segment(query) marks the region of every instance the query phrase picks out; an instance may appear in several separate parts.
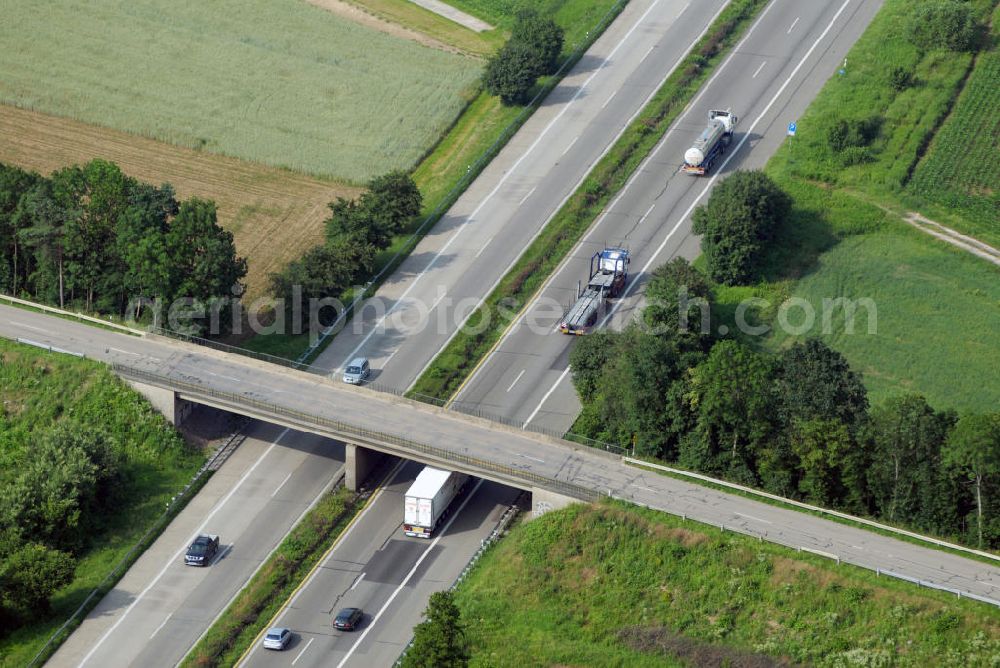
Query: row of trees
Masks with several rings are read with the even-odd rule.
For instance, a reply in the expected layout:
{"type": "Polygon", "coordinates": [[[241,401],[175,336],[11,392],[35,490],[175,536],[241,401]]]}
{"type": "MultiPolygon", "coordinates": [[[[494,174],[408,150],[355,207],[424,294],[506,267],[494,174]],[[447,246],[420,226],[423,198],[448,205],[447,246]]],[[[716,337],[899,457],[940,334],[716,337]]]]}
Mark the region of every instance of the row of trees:
{"type": "Polygon", "coordinates": [[[121,449],[102,431],[67,420],[48,430],[32,444],[32,455],[24,459],[16,473],[5,477],[0,494],[0,578],[0,615],[6,622],[15,623],[48,611],[50,595],[73,580],[76,556],[99,526],[101,518],[113,514],[122,497],[124,489],[124,458],[121,449]]]}
{"type": "MultiPolygon", "coordinates": [[[[368,279],[372,273],[377,254],[390,246],[393,236],[404,230],[422,208],[422,196],[412,178],[404,171],[394,171],[371,180],[366,191],[356,200],[339,199],[329,205],[331,214],[325,222],[325,243],[310,250],[301,259],[290,262],[283,270],[271,275],[271,288],[274,296],[283,301],[286,320],[297,331],[302,331],[309,319],[308,309],[295,307],[311,301],[338,298],[349,288],[368,279]]],[[[323,308],[318,315],[321,324],[328,325],[338,316],[335,308],[323,308]]]]}
{"type": "MultiPolygon", "coordinates": [[[[588,436],[612,442],[633,444],[637,454],[679,463],[684,467],[821,505],[875,517],[983,545],[1000,546],[1000,414],[963,416],[934,410],[919,394],[890,398],[870,410],[865,386],[841,354],[812,338],[776,354],[761,352],[735,339],[720,339],[681,327],[682,295],[712,299],[708,281],[685,261],[678,258],[657,270],[647,289],[648,306],[639,322],[620,333],[601,331],[579,341],[570,354],[573,380],[585,408],[576,427],[588,436]]],[[[699,323],[701,308],[690,305],[689,323],[699,323]]]]}
{"type": "Polygon", "coordinates": [[[0,287],[1,291],[64,307],[73,306],[97,313],[141,317],[141,298],[169,303],[187,298],[209,310],[240,294],[247,262],[237,256],[231,234],[218,226],[214,202],[194,198],[179,203],[170,184],[155,187],[126,176],[114,163],[96,159],[83,166],[73,166],[56,171],[48,178],[0,163],[0,287]]]}
{"type": "Polygon", "coordinates": [[[712,317],[713,281],[728,285],[748,285],[759,279],[767,262],[766,249],[790,209],[788,197],[762,172],[736,172],[715,188],[706,206],[695,211],[694,228],[700,234],[709,277],[680,258],[656,269],[646,289],[647,306],[640,321],[620,333],[600,331],[578,342],[570,356],[574,382],[585,408],[576,427],[586,435],[608,441],[632,444],[638,454],[678,462],[683,466],[814,503],[878,517],[981,544],[1000,544],[1000,414],[963,416],[935,410],[918,394],[892,398],[870,410],[865,386],[843,357],[816,339],[796,344],[777,354],[763,353],[739,340],[716,337],[704,319],[712,317]]]}
{"type": "Polygon", "coordinates": [[[523,104],[529,100],[530,93],[539,76],[553,74],[558,70],[560,56],[564,41],[563,29],[550,18],[541,16],[533,9],[524,9],[517,14],[510,38],[502,48],[489,59],[482,79],[487,90],[492,95],[499,96],[504,105],[523,104]]]}

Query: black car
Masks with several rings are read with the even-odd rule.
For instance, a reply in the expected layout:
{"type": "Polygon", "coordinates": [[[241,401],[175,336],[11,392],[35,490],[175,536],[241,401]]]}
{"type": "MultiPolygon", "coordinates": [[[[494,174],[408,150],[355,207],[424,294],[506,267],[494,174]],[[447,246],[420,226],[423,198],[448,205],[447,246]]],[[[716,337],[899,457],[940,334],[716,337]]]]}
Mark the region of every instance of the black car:
{"type": "Polygon", "coordinates": [[[362,620],[363,614],[362,609],[350,607],[339,611],[334,620],[333,625],[336,629],[352,631],[356,629],[362,620]]]}
{"type": "Polygon", "coordinates": [[[199,535],[189,547],[185,556],[185,565],[207,566],[216,555],[219,548],[219,537],[216,535],[199,535]]]}

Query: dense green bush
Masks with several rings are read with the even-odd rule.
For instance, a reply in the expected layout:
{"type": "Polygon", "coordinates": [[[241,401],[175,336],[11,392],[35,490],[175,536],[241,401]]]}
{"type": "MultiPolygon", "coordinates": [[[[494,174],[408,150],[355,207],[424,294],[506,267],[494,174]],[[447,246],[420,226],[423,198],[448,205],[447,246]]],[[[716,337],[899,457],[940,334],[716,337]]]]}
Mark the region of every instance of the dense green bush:
{"type": "Polygon", "coordinates": [[[953,51],[970,51],[975,49],[978,42],[979,30],[972,7],[968,3],[961,0],[926,0],[914,4],[906,29],[909,39],[915,46],[927,50],[944,48],[953,51]]]}
{"type": "Polygon", "coordinates": [[[693,218],[693,231],[702,236],[701,246],[708,264],[710,277],[717,282],[729,285],[738,285],[752,282],[759,277],[764,250],[775,230],[788,213],[790,200],[763,171],[740,171],[735,172],[714,188],[707,203],[695,210],[693,218]]]}

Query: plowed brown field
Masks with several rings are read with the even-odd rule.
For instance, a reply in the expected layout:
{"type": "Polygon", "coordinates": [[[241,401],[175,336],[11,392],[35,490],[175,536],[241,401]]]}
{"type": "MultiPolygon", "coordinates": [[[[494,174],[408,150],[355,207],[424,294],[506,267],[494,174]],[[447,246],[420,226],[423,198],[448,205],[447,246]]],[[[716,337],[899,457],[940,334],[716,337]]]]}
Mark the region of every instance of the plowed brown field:
{"type": "Polygon", "coordinates": [[[358,188],[253,163],[178,147],[108,129],[0,104],[0,161],[47,174],[62,167],[101,158],[116,162],[126,174],[153,184],[170,182],[181,199],[196,196],[214,200],[217,205],[220,225],[233,232],[238,253],[248,259],[247,296],[249,300],[266,292],[268,275],[322,239],[322,222],[328,212],[326,204],[339,196],[352,197],[361,192],[358,188]]]}

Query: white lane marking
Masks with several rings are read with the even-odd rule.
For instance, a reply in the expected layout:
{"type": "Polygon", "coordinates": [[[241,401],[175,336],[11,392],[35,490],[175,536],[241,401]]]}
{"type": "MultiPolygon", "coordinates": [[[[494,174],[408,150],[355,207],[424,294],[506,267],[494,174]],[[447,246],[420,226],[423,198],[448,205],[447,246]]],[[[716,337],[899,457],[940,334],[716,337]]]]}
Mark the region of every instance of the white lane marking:
{"type": "Polygon", "coordinates": [[[644,61],[650,54],[655,49],[655,45],[653,45],[649,47],[649,48],[643,56],[640,61],[640,63],[644,61]]]}
{"type": "Polygon", "coordinates": [[[410,580],[426,557],[436,546],[451,525],[478,490],[484,480],[480,479],[475,486],[448,520],[437,536],[420,556],[407,575],[390,596],[384,605],[376,614],[368,626],[338,664],[336,668],[342,668],[361,644],[370,631],[375,627],[378,621],[394,600],[410,580]]]}
{"type": "Polygon", "coordinates": [[[864,548],[860,546],[855,545],[851,545],[852,548],[858,550],[862,550],[862,552],[864,548]]]}
{"type": "Polygon", "coordinates": [[[507,389],[506,392],[510,392],[511,390],[516,384],[524,374],[526,370],[522,369],[521,371],[507,389]]]}
{"type": "MultiPolygon", "coordinates": [[[[604,157],[653,98],[661,87],[686,58],[688,54],[707,33],[710,28],[729,5],[729,2],[723,2],[716,13],[705,25],[701,33],[695,37],[688,47],[665,73],[661,82],[651,90],[647,97],[635,110],[630,118],[622,124],[618,132],[607,144],[595,162],[600,160],[604,157]]],[[[431,366],[438,354],[447,347],[472,316],[481,306],[520,258],[514,258],[490,287],[478,301],[476,305],[440,346],[437,352],[426,363],[407,388],[411,391],[425,371],[431,366]]],[[[528,243],[533,242],[544,230],[549,221],[564,205],[589,176],[589,172],[585,172],[560,202],[528,243]]],[[[627,191],[630,185],[642,172],[642,168],[636,169],[625,185],[596,222],[592,224],[591,230],[596,229],[605,215],[627,191]]],[[[573,256],[570,252],[549,276],[538,291],[540,295],[573,256]]],[[[770,3],[765,8],[742,42],[735,47],[737,51],[772,7],[774,3],[770,3]]],[[[485,362],[477,366],[467,382],[463,385],[455,399],[470,386],[478,374],[485,366],[485,362]]],[[[674,127],[670,127],[661,142],[673,131],[674,127]]],[[[643,165],[650,160],[652,156],[647,156],[643,165]]],[[[735,53],[730,56],[731,60],[735,53]]]]}
{"type": "Polygon", "coordinates": [[[801,17],[797,17],[793,22],[787,31],[786,34],[790,34],[791,32],[795,27],[799,21],[801,17]]]}
{"type": "Polygon", "coordinates": [[[357,586],[364,578],[366,574],[367,573],[363,572],[357,577],[355,581],[349,589],[353,591],[357,586]]]}
{"type": "Polygon", "coordinates": [[[545,460],[531,456],[523,454],[519,455],[523,457],[540,463],[544,463],[546,461],[545,460]]]}
{"type": "Polygon", "coordinates": [[[399,348],[395,350],[388,356],[383,364],[383,368],[388,365],[389,361],[399,352],[399,348]]]}
{"type": "MultiPolygon", "coordinates": [[[[714,183],[718,176],[749,138],[753,130],[767,113],[820,43],[824,39],[851,1],[845,0],[823,32],[812,45],[761,113],[754,121],[734,150],[730,152],[716,173],[678,221],[641,270],[626,287],[620,298],[616,300],[611,310],[600,323],[600,327],[605,326],[625,302],[637,283],[638,276],[646,273],[669,241],[714,183]]],[[[717,71],[695,99],[699,99],[708,89],[712,82],[739,51],[741,46],[746,41],[774,3],[770,3],[724,64],[717,71]]],[[[522,427],[525,428],[541,409],[543,404],[563,380],[569,371],[568,366],[543,398],[541,403],[537,406],[522,427]]],[[[623,195],[629,184],[618,196],[623,195]]],[[[693,101],[689,108],[695,105],[693,101]]],[[[636,173],[640,173],[640,168],[636,173]]]]}
{"type": "Polygon", "coordinates": [[[729,152],[726,158],[719,168],[678,221],[641,270],[626,287],[622,295],[614,304],[611,310],[599,325],[604,326],[615,314],[638,283],[637,279],[639,275],[646,274],[673,235],[688,217],[714,183],[726,166],[749,139],[754,129],[769,111],[817,47],[827,35],[848,5],[853,0],[845,0],[829,24],[802,58],[782,85],[744,134],[741,140],[733,150],[729,152]]]}
{"type": "Polygon", "coordinates": [[[617,88],[607,99],[601,107],[601,109],[603,109],[607,107],[607,106],[616,95],[618,91],[617,88]]]}
{"type": "Polygon", "coordinates": [[[569,372],[571,367],[567,366],[556,381],[543,397],[541,401],[523,424],[521,428],[526,429],[529,424],[536,416],[544,404],[557,387],[564,379],[569,372]]]}
{"type": "Polygon", "coordinates": [[[447,295],[447,291],[443,291],[433,303],[430,310],[433,311],[447,295]]]}
{"type": "Polygon", "coordinates": [[[491,243],[494,237],[490,237],[477,252],[474,257],[474,258],[478,258],[483,252],[487,246],[491,243]]]}
{"type": "Polygon", "coordinates": [[[655,0],[624,36],[610,53],[595,67],[594,71],[580,87],[570,100],[549,123],[535,140],[502,177],[494,188],[477,206],[442,249],[429,261],[427,265],[410,283],[408,287],[392,307],[382,316],[371,330],[344,360],[338,369],[342,369],[367,343],[374,334],[380,330],[387,317],[403,304],[411,291],[446,251],[453,241],[468,225],[485,205],[506,182],[519,166],[533,151],[549,131],[560,119],[585,90],[594,78],[603,71],[605,66],[629,39],[634,31],[641,25],[652,10],[659,4],[660,0],[655,0]]]}
{"type": "Polygon", "coordinates": [[[579,138],[579,135],[576,135],[571,141],[564,150],[561,155],[565,155],[576,142],[579,138]]]}
{"type": "MultiPolygon", "coordinates": [[[[401,459],[387,477],[388,481],[382,485],[367,504],[363,510],[340,537],[334,549],[329,552],[322,565],[324,568],[333,557],[337,547],[345,543],[348,537],[362,521],[366,514],[375,506],[378,499],[389,485],[393,483],[406,461],[401,459]]],[[[295,604],[302,592],[309,588],[310,584],[320,570],[317,569],[284,607],[276,622],[279,623],[284,616],[295,604]]]]}
{"type": "Polygon", "coordinates": [[[173,613],[169,613],[162,623],[159,625],[149,637],[151,639],[156,636],[159,631],[165,626],[170,619],[173,613]]]}
{"type": "Polygon", "coordinates": [[[752,77],[752,78],[756,78],[765,66],[767,64],[767,60],[761,63],[761,64],[755,72],[752,77]]]}
{"type": "Polygon", "coordinates": [[[524,204],[525,201],[534,193],[537,188],[537,186],[531,189],[519,202],[519,206],[524,204]]]}
{"type": "Polygon", "coordinates": [[[213,376],[228,380],[235,382],[242,382],[241,379],[235,377],[217,373],[208,370],[204,370],[203,373],[213,376]]]}
{"type": "Polygon", "coordinates": [[[772,522],[739,512],[734,512],[734,515],[762,523],[767,524],[772,524],[772,522]]]}
{"type": "Polygon", "coordinates": [[[233,544],[228,545],[218,554],[215,557],[211,562],[212,564],[217,563],[223,559],[232,549],[233,544]]]}
{"type": "Polygon", "coordinates": [[[640,224],[645,220],[655,207],[656,206],[655,201],[649,208],[642,216],[639,221],[640,224]]]}
{"type": "Polygon", "coordinates": [[[655,493],[658,491],[656,490],[648,487],[637,485],[632,485],[633,487],[647,491],[655,493]]]}
{"type": "Polygon", "coordinates": [[[309,647],[315,639],[314,637],[309,640],[305,646],[291,663],[294,666],[297,662],[308,649],[309,647]]]}
{"type": "Polygon", "coordinates": [[[290,430],[286,427],[258,460],[247,470],[237,483],[223,499],[212,509],[199,527],[182,545],[167,562],[151,582],[138,595],[119,618],[104,634],[83,658],[79,665],[84,666],[106,640],[120,625],[132,610],[161,579],[168,569],[177,562],[193,539],[202,532],[215,515],[241,487],[260,464],[290,430]]]}
{"type": "Polygon", "coordinates": [[[289,472],[283,480],[271,494],[272,499],[282,488],[287,482],[290,478],[293,472],[289,472]]]}
{"type": "Polygon", "coordinates": [[[109,347],[109,350],[128,355],[137,356],[143,356],[139,353],[133,352],[134,351],[129,351],[114,347],[109,347]]]}
{"type": "Polygon", "coordinates": [[[25,328],[44,333],[49,333],[49,330],[42,328],[15,321],[11,321],[10,325],[11,324],[16,326],[25,328]]]}

